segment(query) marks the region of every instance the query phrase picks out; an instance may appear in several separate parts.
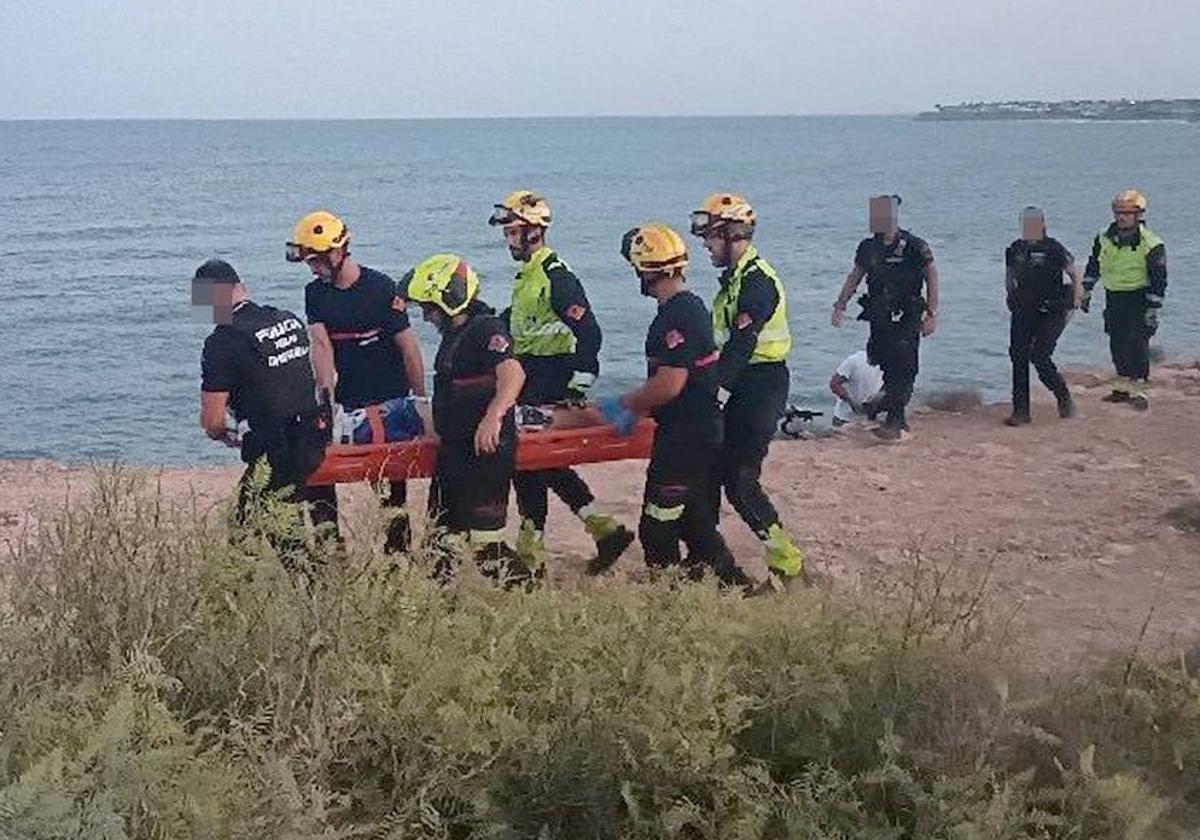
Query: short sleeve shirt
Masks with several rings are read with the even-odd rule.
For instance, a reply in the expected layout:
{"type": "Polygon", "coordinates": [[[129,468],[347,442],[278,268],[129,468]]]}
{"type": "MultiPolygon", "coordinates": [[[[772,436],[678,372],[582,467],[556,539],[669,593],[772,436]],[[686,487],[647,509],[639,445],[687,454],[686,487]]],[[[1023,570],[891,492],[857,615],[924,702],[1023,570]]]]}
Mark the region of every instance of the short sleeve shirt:
{"type": "Polygon", "coordinates": [[[443,439],[452,440],[473,437],[476,428],[496,392],[496,367],[506,360],[514,358],[511,338],[503,321],[485,304],[476,300],[469,307],[470,318],[461,328],[444,334],[435,361],[434,396],[434,422],[436,430],[443,439]]]}
{"type": "Polygon", "coordinates": [[[1071,281],[1063,275],[1065,270],[1073,261],[1073,255],[1054,238],[1047,237],[1034,242],[1018,239],[1008,246],[1005,253],[1006,266],[1016,277],[1015,301],[1024,309],[1036,309],[1047,305],[1061,307],[1069,300],[1071,281]]]}
{"type": "Polygon", "coordinates": [[[665,366],[688,369],[688,378],[683,390],[673,401],[654,410],[653,415],[664,430],[689,431],[707,439],[720,438],[721,421],[716,399],[718,351],[714,339],[711,315],[700,298],[688,291],[681,291],[661,305],[649,329],[645,346],[648,375],[652,377],[659,367],[665,366]]]}

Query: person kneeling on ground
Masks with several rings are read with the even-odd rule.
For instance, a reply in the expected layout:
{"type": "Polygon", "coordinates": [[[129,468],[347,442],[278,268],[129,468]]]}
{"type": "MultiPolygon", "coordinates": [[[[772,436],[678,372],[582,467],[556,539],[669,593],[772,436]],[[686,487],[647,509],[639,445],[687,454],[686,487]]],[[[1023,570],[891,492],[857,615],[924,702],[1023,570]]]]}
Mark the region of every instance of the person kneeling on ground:
{"type": "Polygon", "coordinates": [[[1070,252],[1055,239],[1047,235],[1044,214],[1038,207],[1028,206],[1021,211],[1021,238],[1013,242],[1005,251],[1007,305],[1011,315],[1009,355],[1013,366],[1012,391],[1012,415],[1004,421],[1009,427],[1031,423],[1029,367],[1032,360],[1040,380],[1055,396],[1060,417],[1069,419],[1074,413],[1073,402],[1067,384],[1053,362],[1052,355],[1072,309],[1077,308],[1082,300],[1082,279],[1070,252]]]}
{"type": "Polygon", "coordinates": [[[837,397],[832,416],[832,426],[843,427],[863,419],[873,420],[882,402],[883,375],[881,369],[870,362],[864,349],[851,354],[840,363],[831,377],[829,384],[830,391],[837,397]]]}
{"type": "Polygon", "coordinates": [[[626,232],[622,242],[622,255],[634,268],[640,280],[641,293],[658,301],[658,311],[649,329],[645,346],[649,378],[641,387],[621,397],[608,397],[599,404],[606,421],[623,434],[630,433],[640,415],[650,414],[657,422],[647,475],[639,533],[647,565],[655,568],[681,564],[680,540],[688,547],[687,565],[694,574],[707,561],[723,584],[747,586],[750,580],[738,567],[717,528],[720,484],[717,474],[722,440],[722,420],[717,398],[717,362],[720,355],[714,340],[711,316],[700,298],[685,288],[686,247],[679,234],[662,224],[649,224],[626,232]]]}
{"type": "Polygon", "coordinates": [[[215,328],[205,341],[201,361],[201,425],[210,438],[241,448],[242,461],[248,465],[240,481],[235,520],[240,528],[248,522],[250,509],[258,499],[258,491],[275,492],[287,488],[286,500],[305,504],[313,524],[337,536],[337,510],[333,500],[333,487],[307,487],[305,481],[322,461],[329,438],[328,414],[318,406],[308,338],[303,322],[290,312],[254,303],[233,267],[221,260],[211,260],[198,267],[192,282],[193,304],[212,306],[215,328]],[[255,470],[265,464],[270,470],[264,486],[255,480],[255,470]],[[250,430],[239,437],[235,426],[243,420],[250,430]]]}
{"type": "MultiPolygon", "coordinates": [[[[521,365],[514,357],[510,335],[492,309],[477,298],[480,283],[476,274],[458,255],[435,254],[415,266],[402,281],[408,300],[420,303],[424,320],[434,325],[442,337],[434,364],[433,424],[439,443],[429,497],[430,515],[436,525],[453,534],[465,534],[481,572],[509,587],[531,581],[533,575],[505,540],[509,488],[515,469],[517,435],[513,408],[525,381],[521,365]]],[[[447,581],[453,570],[444,562],[434,572],[440,580],[447,581]]]]}

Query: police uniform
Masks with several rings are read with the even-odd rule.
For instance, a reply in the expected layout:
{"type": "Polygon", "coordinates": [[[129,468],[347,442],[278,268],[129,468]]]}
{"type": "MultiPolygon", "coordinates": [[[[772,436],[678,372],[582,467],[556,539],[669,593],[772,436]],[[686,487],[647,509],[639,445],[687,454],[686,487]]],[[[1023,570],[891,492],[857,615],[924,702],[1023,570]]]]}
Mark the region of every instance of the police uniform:
{"type": "Polygon", "coordinates": [[[1067,314],[1073,306],[1073,285],[1064,272],[1073,261],[1071,253],[1055,239],[1048,236],[1036,241],[1016,240],[1006,248],[1005,260],[1009,283],[1007,301],[1011,315],[1009,352],[1013,367],[1012,382],[1012,399],[1014,415],[1028,416],[1030,411],[1030,390],[1029,367],[1032,362],[1042,383],[1053,392],[1061,408],[1071,403],[1068,388],[1051,357],[1067,320],[1067,314]]]}
{"type": "Polygon", "coordinates": [[[881,234],[864,239],[856,249],[855,264],[866,276],[868,294],[862,299],[863,311],[858,318],[868,321],[870,328],[867,350],[869,362],[879,366],[883,372],[885,397],[880,408],[888,413],[887,425],[902,427],[906,426],[905,409],[910,399],[918,370],[920,332],[926,304],[922,295],[928,267],[934,260],[930,247],[924,240],[903,229],[898,229],[892,243],[885,243],[881,234]]]}
{"type": "Polygon", "coordinates": [[[1085,286],[1090,290],[1099,278],[1105,290],[1104,328],[1110,339],[1110,352],[1118,375],[1134,380],[1146,380],[1149,376],[1149,340],[1156,331],[1156,322],[1147,323],[1147,311],[1160,306],[1167,287],[1167,267],[1164,241],[1143,224],[1125,236],[1114,223],[1095,237],[1085,274],[1085,286]]]}
{"type": "Polygon", "coordinates": [[[328,420],[318,408],[311,365],[309,339],[303,323],[290,312],[243,301],[234,307],[230,324],[217,325],[205,342],[201,362],[203,392],[229,392],[229,408],[238,420],[245,420],[250,427],[242,442],[242,460],[249,465],[241,481],[238,503],[238,520],[243,522],[251,499],[251,478],[255,464],[264,457],[271,470],[267,490],[293,487],[291,499],[309,503],[314,524],[329,523],[336,529],[337,511],[332,487],[307,487],[305,481],[322,461],[329,433],[328,420]]]}
{"type": "MultiPolygon", "coordinates": [[[[594,378],[599,370],[598,355],[602,340],[602,334],[582,285],[570,268],[547,246],[541,246],[517,271],[511,305],[503,316],[508,323],[516,357],[522,364],[526,379],[519,401],[523,406],[558,402],[577,395],[570,393],[569,384],[575,373],[588,374],[594,378]]],[[[517,473],[513,482],[521,517],[531,521],[537,531],[543,530],[547,516],[547,490],[551,489],[576,513],[594,501],[594,495],[576,471],[565,468],[517,473]]]]}
{"type": "MultiPolygon", "coordinates": [[[[305,289],[305,307],[308,324],[323,324],[331,342],[337,374],[336,399],[348,411],[409,395],[411,389],[403,357],[394,340],[396,335],[410,328],[410,322],[394,281],[386,274],[360,265],[360,276],[352,286],[341,288],[319,279],[309,282],[305,289]]],[[[403,550],[407,548],[409,536],[407,517],[395,519],[388,533],[388,550],[403,550]]],[[[403,507],[406,497],[405,481],[391,481],[385,506],[403,507]]]]}
{"type": "Polygon", "coordinates": [[[723,437],[721,413],[716,400],[719,353],[713,335],[711,316],[700,298],[688,291],[680,291],[661,305],[649,329],[645,345],[648,377],[652,377],[661,365],[688,370],[686,385],[673,401],[653,409],[652,414],[657,423],[647,475],[639,534],[648,566],[663,566],[681,563],[679,543],[682,539],[689,551],[689,564],[710,563],[723,583],[740,584],[747,582],[717,528],[719,511],[713,505],[715,475],[723,437]]]}
{"type": "Polygon", "coordinates": [[[783,284],[774,269],[759,255],[755,247],[749,246],[734,266],[723,272],[713,307],[714,336],[719,349],[718,384],[730,393],[724,409],[724,441],[720,471],[721,483],[731,504],[755,534],[765,541],[773,526],[779,525],[780,517],[760,484],[761,468],[779,421],[785,411],[791,380],[785,360],[791,345],[783,284]]]}
{"type": "Polygon", "coordinates": [[[503,419],[499,446],[493,454],[476,454],[474,444],[476,430],[496,392],[496,367],[513,356],[513,343],[502,320],[484,303],[475,299],[464,311],[468,318],[460,327],[446,326],[435,360],[433,407],[434,425],[440,440],[430,495],[430,513],[436,523],[453,533],[469,533],[473,543],[503,546],[509,487],[515,469],[516,435],[514,411],[510,408],[503,419]]]}

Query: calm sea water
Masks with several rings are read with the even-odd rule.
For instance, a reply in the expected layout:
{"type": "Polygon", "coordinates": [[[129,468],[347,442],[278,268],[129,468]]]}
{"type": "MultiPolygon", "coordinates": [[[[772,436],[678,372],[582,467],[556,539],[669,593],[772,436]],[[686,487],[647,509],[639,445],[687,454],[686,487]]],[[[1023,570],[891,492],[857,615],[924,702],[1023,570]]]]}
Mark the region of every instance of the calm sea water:
{"type": "MultiPolygon", "coordinates": [[[[731,189],[747,194],[760,213],[758,245],[786,280],[795,346],[791,360],[793,401],[827,409],[826,381],[838,360],[865,343],[865,324],[829,327],[828,310],[867,226],[867,196],[878,191],[902,194],[902,224],[932,242],[943,280],[941,331],[923,346],[918,390],[977,385],[991,398],[1004,398],[1008,382],[1007,317],[1001,298],[1003,248],[1018,234],[1017,211],[1028,202],[1046,207],[1052,232],[1084,260],[1093,233],[1107,222],[1109,198],[1120,188],[1137,184],[1151,197],[1150,223],[1167,240],[1172,282],[1158,342],[1173,356],[1200,352],[1200,212],[1200,123],[920,123],[900,118],[616,119],[308,122],[0,122],[0,458],[121,458],[137,462],[222,463],[233,454],[207,441],[198,428],[199,351],[209,327],[198,321],[188,301],[190,272],[204,259],[218,255],[235,263],[256,299],[301,311],[306,271],[283,261],[283,245],[296,218],[313,208],[328,207],[347,218],[359,261],[397,276],[433,250],[457,250],[480,270],[486,300],[501,305],[509,294],[514,266],[487,219],[492,204],[514,187],[526,186],[546,193],[556,214],[551,241],[584,280],[605,332],[600,392],[614,392],[642,376],[642,338],[654,310],[618,254],[620,235],[635,223],[659,218],[684,229],[688,213],[711,190],[731,189]]],[[[1069,324],[1059,355],[1067,363],[1107,362],[1106,346],[1096,311],[1069,324]]],[[[707,299],[715,291],[716,273],[697,244],[689,281],[707,299]]],[[[435,336],[418,323],[424,347],[433,348],[435,336]]]]}

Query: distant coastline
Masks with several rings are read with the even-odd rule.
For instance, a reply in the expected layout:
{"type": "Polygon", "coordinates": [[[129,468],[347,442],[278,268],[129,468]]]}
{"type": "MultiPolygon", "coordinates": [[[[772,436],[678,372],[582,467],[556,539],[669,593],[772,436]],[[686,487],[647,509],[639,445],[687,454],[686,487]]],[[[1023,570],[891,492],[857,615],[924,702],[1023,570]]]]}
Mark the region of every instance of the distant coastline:
{"type": "Polygon", "coordinates": [[[1070,100],[1051,102],[1036,100],[991,102],[966,102],[955,105],[935,105],[935,110],[919,113],[915,119],[922,121],[1034,120],[1142,121],[1147,120],[1167,120],[1200,122],[1200,99],[1150,99],[1140,100],[1119,99],[1115,100],[1070,100]]]}

